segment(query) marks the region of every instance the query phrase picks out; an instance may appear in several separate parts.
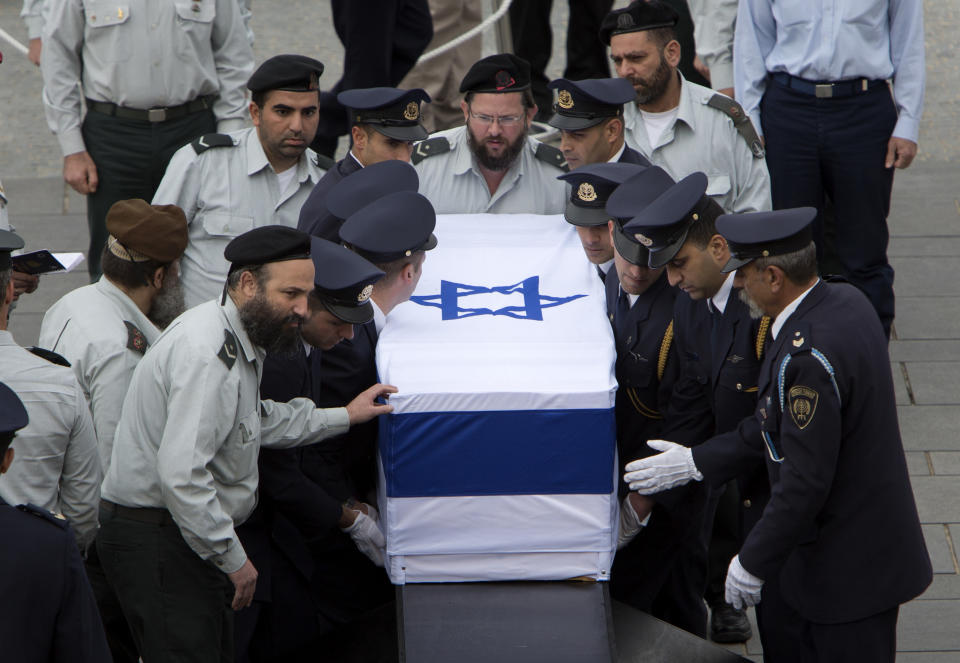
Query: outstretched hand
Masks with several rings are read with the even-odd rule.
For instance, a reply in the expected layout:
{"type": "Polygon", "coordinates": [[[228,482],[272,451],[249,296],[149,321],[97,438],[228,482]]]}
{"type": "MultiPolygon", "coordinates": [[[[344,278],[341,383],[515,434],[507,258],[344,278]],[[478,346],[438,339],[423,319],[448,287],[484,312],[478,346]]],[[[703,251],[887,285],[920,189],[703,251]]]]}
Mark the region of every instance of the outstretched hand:
{"type": "Polygon", "coordinates": [[[388,398],[390,394],[397,393],[398,389],[394,386],[377,383],[359,394],[346,406],[351,426],[367,422],[382,414],[386,414],[393,411],[392,405],[376,403],[376,399],[381,397],[388,398]]]}

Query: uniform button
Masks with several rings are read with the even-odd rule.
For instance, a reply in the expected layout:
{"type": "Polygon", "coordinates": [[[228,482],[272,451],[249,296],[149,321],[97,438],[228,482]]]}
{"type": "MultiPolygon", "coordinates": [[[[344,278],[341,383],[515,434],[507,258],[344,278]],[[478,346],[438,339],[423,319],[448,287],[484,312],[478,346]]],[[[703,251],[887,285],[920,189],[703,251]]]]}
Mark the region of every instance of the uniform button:
{"type": "Polygon", "coordinates": [[[745,508],[750,508],[752,505],[752,501],[749,499],[745,499],[747,500],[744,500],[743,504],[745,508]]]}
{"type": "Polygon", "coordinates": [[[737,383],[736,385],[736,389],[741,392],[743,388],[741,383],[737,383]]]}

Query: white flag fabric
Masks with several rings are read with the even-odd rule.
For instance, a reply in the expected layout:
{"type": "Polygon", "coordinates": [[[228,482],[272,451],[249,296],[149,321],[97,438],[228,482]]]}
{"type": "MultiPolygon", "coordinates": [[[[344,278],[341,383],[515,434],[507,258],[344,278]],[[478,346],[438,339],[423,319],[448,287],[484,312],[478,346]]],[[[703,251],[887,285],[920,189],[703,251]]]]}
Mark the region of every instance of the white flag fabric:
{"type": "Polygon", "coordinates": [[[380,381],[398,386],[400,392],[390,398],[394,413],[380,417],[380,506],[387,543],[387,571],[393,583],[490,580],[554,580],[583,576],[608,580],[617,537],[614,342],[606,313],[603,287],[595,267],[586,260],[575,230],[558,215],[438,215],[436,232],[439,247],[428,253],[416,294],[391,312],[376,344],[380,381]]]}

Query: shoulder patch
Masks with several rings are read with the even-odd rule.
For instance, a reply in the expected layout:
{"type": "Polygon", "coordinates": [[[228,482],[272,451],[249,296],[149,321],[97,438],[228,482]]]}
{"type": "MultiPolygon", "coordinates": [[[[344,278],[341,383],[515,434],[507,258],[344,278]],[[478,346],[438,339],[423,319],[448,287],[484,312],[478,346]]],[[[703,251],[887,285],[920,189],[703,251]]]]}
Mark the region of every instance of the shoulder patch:
{"type": "Polygon", "coordinates": [[[149,344],[143,333],[132,323],[128,321],[124,321],[124,324],[127,329],[128,335],[127,343],[126,347],[142,354],[147,350],[149,344]]]}
{"type": "Polygon", "coordinates": [[[336,165],[336,161],[332,158],[324,154],[314,153],[314,164],[315,166],[324,170],[329,170],[336,165]]]}
{"type": "Polygon", "coordinates": [[[569,172],[569,168],[561,151],[557,148],[541,142],[536,148],[535,157],[539,160],[555,166],[565,172],[569,172]]]}
{"type": "Polygon", "coordinates": [[[716,93],[708,100],[707,105],[723,112],[731,118],[737,131],[746,142],[755,158],[761,159],[766,155],[762,142],[749,117],[738,102],[722,94],[716,93]]]}
{"type": "Polygon", "coordinates": [[[202,135],[190,144],[198,155],[209,149],[217,147],[233,147],[234,143],[232,138],[225,134],[214,133],[202,135]]]}
{"type": "Polygon", "coordinates": [[[27,504],[23,505],[18,505],[16,508],[21,511],[51,523],[62,529],[67,529],[69,524],[65,517],[61,514],[55,514],[33,504],[27,504]]]}
{"type": "Polygon", "coordinates": [[[230,331],[225,329],[225,337],[224,342],[216,356],[227,366],[228,370],[232,368],[237,358],[237,344],[236,337],[230,331]]]}
{"type": "Polygon", "coordinates": [[[412,151],[411,158],[412,165],[416,165],[428,157],[446,153],[452,149],[450,143],[446,137],[440,136],[418,142],[412,151]]]}
{"type": "Polygon", "coordinates": [[[71,367],[71,363],[66,358],[55,352],[34,346],[27,349],[35,355],[55,364],[66,367],[71,367]]]}

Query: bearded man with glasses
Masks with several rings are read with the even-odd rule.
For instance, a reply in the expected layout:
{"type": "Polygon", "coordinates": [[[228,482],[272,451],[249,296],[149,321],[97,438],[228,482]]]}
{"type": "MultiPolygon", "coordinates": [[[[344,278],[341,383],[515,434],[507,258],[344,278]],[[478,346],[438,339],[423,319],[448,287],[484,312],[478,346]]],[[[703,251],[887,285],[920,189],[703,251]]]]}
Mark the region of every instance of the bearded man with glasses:
{"type": "Polygon", "coordinates": [[[428,198],[438,213],[515,213],[562,214],[566,200],[566,185],[555,178],[567,169],[561,152],[528,136],[530,124],[537,111],[530,89],[530,65],[512,54],[497,54],[483,59],[474,64],[463,79],[459,90],[466,95],[461,103],[466,125],[442,132],[415,145],[411,159],[420,177],[420,193],[428,198]]]}

